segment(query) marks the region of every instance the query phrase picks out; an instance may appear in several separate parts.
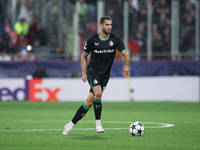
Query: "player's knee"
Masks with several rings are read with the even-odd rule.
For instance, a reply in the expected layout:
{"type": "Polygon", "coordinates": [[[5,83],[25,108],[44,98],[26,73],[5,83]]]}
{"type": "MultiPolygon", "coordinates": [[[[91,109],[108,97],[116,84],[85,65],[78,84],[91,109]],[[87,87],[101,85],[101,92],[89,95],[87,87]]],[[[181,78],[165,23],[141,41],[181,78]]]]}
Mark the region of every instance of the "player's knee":
{"type": "Polygon", "coordinates": [[[95,94],[95,97],[100,99],[102,96],[102,92],[101,91],[97,91],[95,94]]]}

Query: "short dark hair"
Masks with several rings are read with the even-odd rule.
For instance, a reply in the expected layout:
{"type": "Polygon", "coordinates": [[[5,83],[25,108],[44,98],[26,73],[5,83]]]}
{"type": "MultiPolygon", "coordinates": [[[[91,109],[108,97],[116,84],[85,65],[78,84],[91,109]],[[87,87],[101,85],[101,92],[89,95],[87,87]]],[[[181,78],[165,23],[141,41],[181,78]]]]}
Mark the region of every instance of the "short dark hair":
{"type": "Polygon", "coordinates": [[[25,18],[21,18],[20,20],[21,22],[25,22],[27,20],[25,18]]]}
{"type": "Polygon", "coordinates": [[[102,18],[101,16],[100,23],[101,24],[103,24],[105,20],[112,20],[110,16],[103,16],[102,18]]]}

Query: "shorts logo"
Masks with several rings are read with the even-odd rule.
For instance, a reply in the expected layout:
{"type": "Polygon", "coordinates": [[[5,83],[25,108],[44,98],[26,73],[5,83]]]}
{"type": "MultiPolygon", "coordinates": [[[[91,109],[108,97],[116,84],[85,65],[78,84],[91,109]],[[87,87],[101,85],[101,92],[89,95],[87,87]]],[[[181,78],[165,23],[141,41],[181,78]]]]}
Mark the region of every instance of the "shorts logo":
{"type": "Polygon", "coordinates": [[[109,46],[113,46],[113,41],[111,40],[110,39],[109,46]]]}
{"type": "Polygon", "coordinates": [[[93,81],[93,84],[97,84],[98,82],[95,78],[93,81]]]}

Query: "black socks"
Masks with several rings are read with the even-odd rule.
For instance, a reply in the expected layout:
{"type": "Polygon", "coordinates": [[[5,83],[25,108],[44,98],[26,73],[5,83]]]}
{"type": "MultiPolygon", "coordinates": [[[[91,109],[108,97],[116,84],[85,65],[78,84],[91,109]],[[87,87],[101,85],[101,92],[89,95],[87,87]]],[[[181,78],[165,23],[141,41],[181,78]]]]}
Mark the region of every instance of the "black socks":
{"type": "Polygon", "coordinates": [[[89,110],[89,106],[88,108],[85,104],[85,102],[77,111],[73,119],[72,120],[72,121],[75,125],[79,120],[83,118],[88,111],[89,110]]]}
{"type": "Polygon", "coordinates": [[[93,104],[95,116],[96,120],[100,120],[101,117],[102,107],[101,99],[99,99],[95,97],[94,100],[93,104]]]}
{"type": "MultiPolygon", "coordinates": [[[[85,102],[77,111],[75,115],[72,120],[73,123],[75,124],[84,117],[87,112],[88,112],[89,108],[90,107],[86,106],[85,102]]],[[[96,120],[100,120],[101,116],[102,108],[101,99],[95,97],[94,100],[93,104],[95,116],[96,120]]]]}

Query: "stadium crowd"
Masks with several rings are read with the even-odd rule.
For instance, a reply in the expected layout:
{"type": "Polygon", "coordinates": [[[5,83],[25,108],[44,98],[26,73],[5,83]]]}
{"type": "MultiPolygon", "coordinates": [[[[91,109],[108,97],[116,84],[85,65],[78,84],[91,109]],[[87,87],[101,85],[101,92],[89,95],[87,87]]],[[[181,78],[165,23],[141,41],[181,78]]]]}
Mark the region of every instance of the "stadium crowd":
{"type": "MultiPolygon", "coordinates": [[[[0,5],[0,61],[30,61],[56,59],[70,59],[71,55],[66,53],[66,44],[57,45],[56,39],[58,39],[56,31],[56,20],[52,23],[53,25],[51,31],[46,27],[41,25],[41,12],[34,16],[32,20],[27,20],[27,18],[18,17],[18,20],[13,24],[12,24],[8,15],[3,10],[2,5],[0,5]],[[53,32],[55,36],[54,40],[49,39],[49,32],[53,32]]],[[[152,0],[153,10],[152,33],[152,41],[153,59],[170,59],[171,37],[171,0],[152,0]]],[[[131,54],[132,59],[145,59],[147,51],[147,0],[128,0],[129,6],[129,37],[128,48],[131,54]]],[[[181,52],[190,53],[194,53],[195,45],[195,0],[180,0],[180,36],[179,46],[181,52]]],[[[79,16],[80,49],[82,48],[86,40],[91,34],[95,34],[97,31],[97,24],[96,17],[97,11],[97,5],[96,1],[90,0],[79,0],[78,10],[79,16]]],[[[105,14],[111,16],[113,20],[113,32],[123,38],[123,0],[106,0],[105,10],[105,14]]],[[[27,9],[31,9],[32,0],[25,0],[27,9]]],[[[68,4],[75,8],[75,0],[67,0],[68,4]]],[[[67,37],[68,45],[71,44],[70,40],[72,35],[69,30],[67,37]]],[[[59,11],[58,7],[51,10],[55,13],[59,11]]],[[[69,50],[67,51],[72,51],[72,46],[68,46],[69,50]]],[[[52,2],[56,3],[59,0],[55,0],[52,2]]],[[[22,1],[17,0],[17,4],[22,1]]]]}

